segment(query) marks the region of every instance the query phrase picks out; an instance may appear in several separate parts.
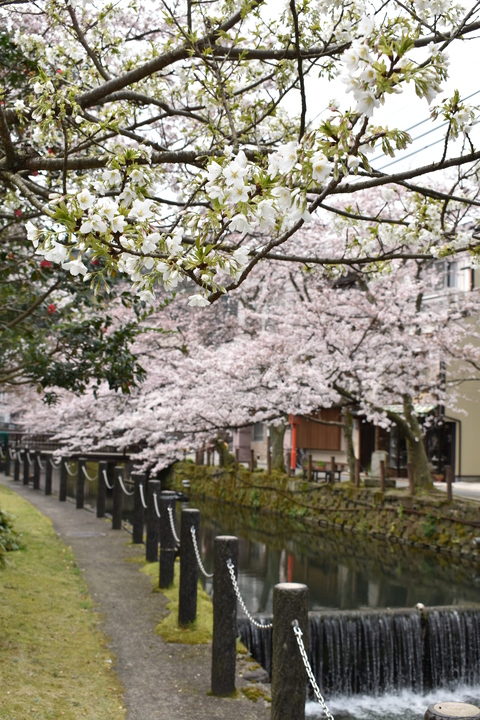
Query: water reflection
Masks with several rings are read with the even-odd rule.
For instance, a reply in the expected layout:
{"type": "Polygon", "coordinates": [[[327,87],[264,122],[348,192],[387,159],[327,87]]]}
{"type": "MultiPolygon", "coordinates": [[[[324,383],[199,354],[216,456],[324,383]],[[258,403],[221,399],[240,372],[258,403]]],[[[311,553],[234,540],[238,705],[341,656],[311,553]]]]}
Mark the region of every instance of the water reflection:
{"type": "Polygon", "coordinates": [[[373,540],[357,535],[349,535],[322,528],[312,528],[307,531],[298,522],[259,513],[212,501],[194,501],[190,505],[201,509],[201,547],[207,568],[212,566],[213,538],[221,533],[240,537],[239,554],[239,585],[248,608],[253,613],[272,613],[272,587],[279,582],[303,582],[310,588],[310,609],[332,608],[343,609],[397,607],[413,607],[418,601],[428,605],[454,605],[480,601],[480,575],[475,565],[451,556],[373,540]]]}

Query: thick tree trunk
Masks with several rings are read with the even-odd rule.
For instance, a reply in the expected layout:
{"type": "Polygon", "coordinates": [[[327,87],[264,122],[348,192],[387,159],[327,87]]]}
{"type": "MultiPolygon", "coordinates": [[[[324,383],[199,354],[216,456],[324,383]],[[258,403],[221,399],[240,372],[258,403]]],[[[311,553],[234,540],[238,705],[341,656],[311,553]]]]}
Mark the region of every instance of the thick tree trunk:
{"type": "Polygon", "coordinates": [[[412,465],[413,471],[414,487],[427,490],[433,489],[433,484],[430,467],[427,455],[421,427],[414,410],[412,399],[409,395],[405,395],[403,400],[405,419],[410,431],[406,436],[408,460],[412,465]]]}
{"type": "Polygon", "coordinates": [[[270,446],[272,458],[272,465],[271,463],[272,470],[279,470],[283,472],[285,471],[284,442],[284,437],[287,425],[283,424],[279,425],[269,425],[270,442],[270,446]]]}
{"type": "Polygon", "coordinates": [[[355,483],[355,456],[353,438],[353,417],[349,407],[344,407],[342,411],[344,426],[344,432],[346,443],[347,460],[349,471],[349,480],[351,483],[355,483]]]}

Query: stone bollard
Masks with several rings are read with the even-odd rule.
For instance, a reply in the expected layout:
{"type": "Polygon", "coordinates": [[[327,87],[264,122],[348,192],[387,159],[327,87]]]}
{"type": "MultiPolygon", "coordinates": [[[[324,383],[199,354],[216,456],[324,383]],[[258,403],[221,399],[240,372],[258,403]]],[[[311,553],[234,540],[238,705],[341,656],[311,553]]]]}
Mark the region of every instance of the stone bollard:
{"type": "Polygon", "coordinates": [[[144,475],[139,473],[132,473],[130,476],[134,486],[134,494],[133,498],[134,504],[132,522],[132,543],[137,544],[143,543],[143,539],[145,516],[145,509],[142,500],[142,492],[143,494],[143,499],[146,505],[146,493],[145,488],[146,484],[144,475]]]}
{"type": "Polygon", "coordinates": [[[51,459],[48,455],[45,459],[45,470],[44,493],[46,495],[52,495],[52,474],[53,468],[51,459]]]}
{"type": "Polygon", "coordinates": [[[39,491],[40,487],[40,471],[41,473],[40,464],[40,451],[33,451],[31,454],[32,466],[33,488],[39,491]]]}
{"type": "Polygon", "coordinates": [[[4,450],[5,454],[4,470],[4,474],[9,477],[11,473],[11,448],[7,445],[4,450]]]}
{"type": "Polygon", "coordinates": [[[298,621],[299,626],[303,633],[303,642],[306,649],[308,648],[308,589],[306,585],[297,583],[281,583],[274,586],[273,599],[272,665],[272,680],[271,687],[272,695],[271,720],[304,720],[305,714],[307,676],[293,629],[293,621],[298,621]]]}
{"type": "Polygon", "coordinates": [[[66,501],[67,495],[67,478],[68,474],[67,469],[67,465],[68,459],[62,456],[60,464],[59,492],[58,497],[59,501],[63,502],[66,501]]]}
{"type": "Polygon", "coordinates": [[[330,482],[333,484],[335,481],[336,464],[336,460],[335,456],[331,456],[330,460],[331,472],[330,478],[331,478],[330,482]]]}
{"type": "Polygon", "coordinates": [[[30,465],[28,457],[29,457],[29,453],[27,449],[23,449],[23,485],[28,485],[29,481],[29,477],[30,465]]]}
{"type": "Polygon", "coordinates": [[[147,489],[146,529],[146,562],[158,562],[159,525],[159,519],[157,515],[154,498],[154,495],[157,496],[157,505],[159,510],[159,503],[158,496],[160,495],[161,485],[160,481],[149,479],[147,489]]]}
{"type": "Polygon", "coordinates": [[[178,614],[178,625],[184,627],[188,626],[196,620],[197,602],[198,567],[192,537],[192,527],[195,531],[196,537],[199,538],[199,533],[200,513],[198,509],[188,508],[184,508],[181,512],[180,553],[179,603],[178,614]]]}
{"type": "Polygon", "coordinates": [[[174,568],[176,552],[176,543],[172,526],[174,523],[176,494],[171,491],[161,491],[159,501],[160,516],[159,532],[160,554],[159,577],[159,588],[167,588],[171,587],[174,581],[174,568]],[[172,522],[170,519],[169,508],[172,515],[172,522]]]}
{"type": "Polygon", "coordinates": [[[440,702],[430,705],[424,715],[424,720],[480,720],[480,708],[471,704],[459,702],[440,702]]]}
{"type": "Polygon", "coordinates": [[[453,480],[453,468],[449,465],[445,465],[444,472],[446,484],[446,493],[448,502],[452,502],[453,498],[452,484],[453,480]]]}
{"type": "Polygon", "coordinates": [[[86,468],[86,458],[79,458],[77,464],[76,488],[75,492],[76,504],[76,509],[84,509],[85,489],[85,480],[84,471],[86,468]]]}
{"type": "Polygon", "coordinates": [[[113,499],[112,512],[112,530],[122,530],[123,491],[120,482],[123,478],[124,469],[120,467],[114,469],[113,499]]]}
{"type": "Polygon", "coordinates": [[[14,467],[14,473],[13,478],[14,482],[19,482],[20,478],[20,472],[21,456],[20,451],[16,450],[15,452],[14,467]]]}
{"type": "Polygon", "coordinates": [[[227,560],[232,560],[237,576],[238,556],[238,538],[233,536],[217,536],[214,541],[213,610],[212,664],[211,669],[211,691],[214,696],[228,696],[233,694],[235,690],[236,648],[237,626],[237,600],[227,565],[227,560]]]}

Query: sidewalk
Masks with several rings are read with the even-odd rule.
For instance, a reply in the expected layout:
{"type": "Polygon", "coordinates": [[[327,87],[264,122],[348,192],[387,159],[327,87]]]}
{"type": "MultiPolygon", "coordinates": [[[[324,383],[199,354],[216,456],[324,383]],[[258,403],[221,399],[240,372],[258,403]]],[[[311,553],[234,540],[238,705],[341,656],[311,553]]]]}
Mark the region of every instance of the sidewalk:
{"type": "MultiPolygon", "coordinates": [[[[452,493],[454,498],[472,500],[470,501],[480,502],[480,483],[476,482],[456,481],[452,484],[452,493]]],[[[396,478],[396,488],[400,487],[404,488],[408,487],[408,480],[401,478],[396,478]]],[[[435,482],[434,485],[435,489],[445,492],[447,491],[447,484],[444,482],[435,482]]]]}
{"type": "MultiPolygon", "coordinates": [[[[55,529],[64,542],[72,548],[79,566],[83,573],[102,621],[102,627],[109,641],[109,647],[116,658],[116,670],[125,690],[126,720],[267,720],[271,714],[263,699],[253,703],[240,693],[236,699],[218,698],[208,695],[210,684],[210,646],[167,644],[153,630],[166,612],[166,598],[160,593],[153,593],[150,579],[139,571],[139,563],[134,561],[144,555],[143,546],[132,545],[126,531],[111,531],[110,522],[84,510],[77,510],[71,502],[60,503],[56,495],[46,496],[28,486],[13,482],[10,478],[0,475],[0,482],[26,499],[52,520],[55,529]]],[[[246,683],[239,679],[237,688],[246,683]]]]}

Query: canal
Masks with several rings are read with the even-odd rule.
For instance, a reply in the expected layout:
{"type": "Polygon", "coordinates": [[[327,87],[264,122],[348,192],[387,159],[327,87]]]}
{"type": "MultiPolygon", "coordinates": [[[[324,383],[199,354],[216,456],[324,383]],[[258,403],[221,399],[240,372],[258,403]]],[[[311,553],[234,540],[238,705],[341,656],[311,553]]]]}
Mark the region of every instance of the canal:
{"type": "MultiPolygon", "coordinates": [[[[273,586],[279,582],[300,582],[309,586],[310,610],[337,609],[341,610],[412,607],[419,603],[429,606],[453,606],[480,602],[480,571],[473,563],[463,563],[451,555],[377,541],[363,536],[347,534],[320,527],[307,529],[294,520],[270,516],[218,502],[196,500],[189,505],[201,511],[201,550],[207,570],[212,567],[213,539],[218,534],[236,535],[239,539],[239,586],[247,607],[252,614],[271,614],[273,586]]],[[[377,720],[419,720],[430,703],[451,700],[480,703],[480,687],[446,687],[421,694],[406,688],[381,695],[338,695],[326,698],[335,718],[377,720]]],[[[317,703],[307,702],[307,715],[312,720],[323,717],[317,703]]],[[[207,591],[211,591],[211,580],[204,580],[207,591]]]]}
{"type": "Polygon", "coordinates": [[[454,605],[480,602],[480,569],[472,563],[461,564],[456,556],[373,540],[365,536],[346,534],[322,527],[305,529],[300,523],[286,519],[213,501],[196,501],[190,505],[200,508],[201,516],[201,544],[207,566],[212,557],[214,536],[222,534],[239,536],[239,585],[248,608],[253,613],[272,613],[272,587],[279,582],[300,582],[309,586],[310,610],[330,608],[346,610],[364,608],[413,607],[419,602],[427,606],[454,605]]]}

